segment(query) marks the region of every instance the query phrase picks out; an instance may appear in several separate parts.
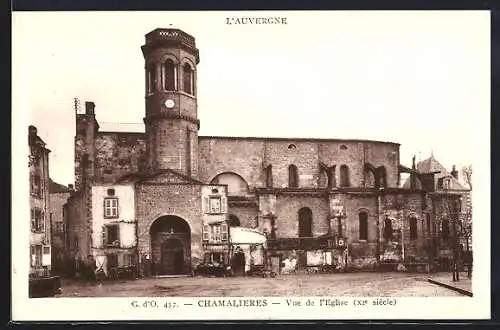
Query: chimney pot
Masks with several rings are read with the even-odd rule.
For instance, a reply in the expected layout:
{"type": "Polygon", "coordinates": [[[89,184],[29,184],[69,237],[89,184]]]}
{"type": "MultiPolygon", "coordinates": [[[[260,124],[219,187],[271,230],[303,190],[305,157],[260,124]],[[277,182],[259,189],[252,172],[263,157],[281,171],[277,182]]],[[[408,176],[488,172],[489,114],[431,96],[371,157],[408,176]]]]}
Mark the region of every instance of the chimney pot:
{"type": "Polygon", "coordinates": [[[73,190],[73,186],[74,188],[73,184],[68,184],[68,188],[71,190],[73,190]]]}

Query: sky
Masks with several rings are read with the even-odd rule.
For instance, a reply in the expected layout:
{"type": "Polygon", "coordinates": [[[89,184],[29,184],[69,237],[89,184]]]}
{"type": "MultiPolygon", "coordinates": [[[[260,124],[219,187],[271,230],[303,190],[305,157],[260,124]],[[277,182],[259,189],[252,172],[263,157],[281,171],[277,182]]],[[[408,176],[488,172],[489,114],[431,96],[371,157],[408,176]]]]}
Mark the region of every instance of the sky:
{"type": "Polygon", "coordinates": [[[283,12],[17,12],[13,13],[13,107],[20,138],[25,138],[28,124],[35,125],[50,150],[50,175],[57,183],[68,184],[74,182],[73,153],[75,129],[73,99],[78,96],[83,108],[84,101],[95,101],[97,118],[103,130],[143,131],[144,103],[144,59],[140,48],[145,34],[158,27],[181,29],[195,37],[201,60],[197,68],[198,115],[202,125],[198,135],[369,139],[401,143],[400,162],[410,167],[413,154],[419,160],[433,155],[449,170],[455,163],[457,168],[489,159],[490,95],[490,20],[488,11],[351,12],[283,12]],[[266,17],[270,16],[286,17],[287,25],[226,25],[225,17],[266,17]]]}

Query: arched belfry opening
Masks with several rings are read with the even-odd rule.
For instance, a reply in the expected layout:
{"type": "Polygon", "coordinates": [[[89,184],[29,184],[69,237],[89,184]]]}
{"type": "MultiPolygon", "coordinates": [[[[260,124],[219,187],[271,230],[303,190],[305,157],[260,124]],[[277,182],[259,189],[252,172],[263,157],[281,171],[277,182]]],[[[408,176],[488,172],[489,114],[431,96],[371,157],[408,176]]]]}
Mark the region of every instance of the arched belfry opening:
{"type": "Polygon", "coordinates": [[[153,222],[150,228],[153,273],[157,275],[168,275],[189,274],[191,270],[190,268],[191,262],[191,230],[188,223],[183,219],[177,216],[170,215],[160,217],[153,222]]]}

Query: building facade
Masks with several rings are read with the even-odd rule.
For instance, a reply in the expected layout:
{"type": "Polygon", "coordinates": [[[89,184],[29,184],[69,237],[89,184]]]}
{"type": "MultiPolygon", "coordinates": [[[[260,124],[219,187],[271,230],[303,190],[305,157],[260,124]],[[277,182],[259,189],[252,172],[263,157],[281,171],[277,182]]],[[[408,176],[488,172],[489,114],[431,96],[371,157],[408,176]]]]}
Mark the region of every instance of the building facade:
{"type": "MultiPolygon", "coordinates": [[[[431,245],[429,238],[436,230],[436,219],[441,217],[439,205],[445,200],[429,182],[433,175],[400,165],[399,143],[361,140],[198,136],[199,124],[197,103],[197,65],[201,59],[193,37],[178,29],[156,29],[146,35],[146,41],[142,48],[145,61],[145,133],[135,133],[100,131],[95,116],[95,103],[85,102],[85,112],[76,114],[75,157],[75,191],[67,203],[68,247],[75,259],[93,255],[101,264],[120,266],[138,262],[150,265],[155,274],[187,274],[209,253],[223,252],[230,256],[229,234],[231,226],[247,227],[263,232],[268,238],[266,250],[274,256],[297,258],[299,267],[333,264],[363,269],[373,269],[382,262],[429,261],[431,245]],[[401,188],[401,175],[404,171],[410,174],[412,185],[401,188]]],[[[446,200],[458,201],[459,196],[450,192],[446,200]]]]}
{"type": "Polygon", "coordinates": [[[49,156],[50,150],[46,148],[46,143],[39,137],[35,126],[29,126],[28,138],[30,154],[29,157],[29,175],[30,187],[29,191],[30,215],[31,220],[30,229],[30,277],[49,276],[51,272],[51,223],[49,218],[50,214],[50,204],[49,187],[50,183],[49,174],[49,156]]]}

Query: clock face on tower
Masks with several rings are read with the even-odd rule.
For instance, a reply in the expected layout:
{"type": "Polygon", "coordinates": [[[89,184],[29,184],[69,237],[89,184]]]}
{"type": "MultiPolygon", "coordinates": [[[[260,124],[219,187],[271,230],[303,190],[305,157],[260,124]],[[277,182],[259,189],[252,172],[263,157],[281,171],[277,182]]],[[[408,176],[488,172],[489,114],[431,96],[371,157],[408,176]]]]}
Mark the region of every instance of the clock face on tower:
{"type": "Polygon", "coordinates": [[[169,99],[165,101],[165,106],[168,108],[173,108],[175,104],[175,102],[173,100],[169,99]]]}

